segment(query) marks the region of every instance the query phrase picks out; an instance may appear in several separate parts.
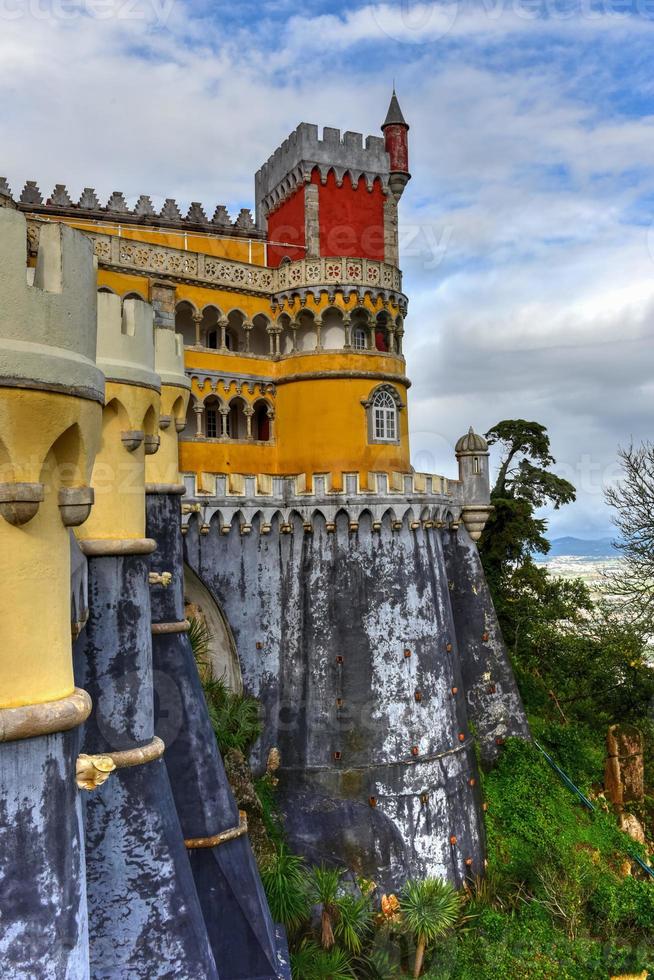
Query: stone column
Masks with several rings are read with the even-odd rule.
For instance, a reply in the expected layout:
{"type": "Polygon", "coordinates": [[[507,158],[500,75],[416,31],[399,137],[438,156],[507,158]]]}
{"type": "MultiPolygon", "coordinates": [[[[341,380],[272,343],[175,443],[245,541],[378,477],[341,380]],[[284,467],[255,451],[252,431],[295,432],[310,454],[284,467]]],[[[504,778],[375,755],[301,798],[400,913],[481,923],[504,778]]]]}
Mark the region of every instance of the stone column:
{"type": "Polygon", "coordinates": [[[292,348],[291,353],[295,353],[298,351],[297,342],[297,332],[299,328],[299,324],[297,321],[293,321],[290,325],[290,328],[292,332],[292,348]]]}
{"type": "Polygon", "coordinates": [[[203,313],[195,312],[192,317],[195,327],[195,343],[196,347],[202,347],[201,324],[203,320],[203,313]]]}
{"type": "Polygon", "coordinates": [[[85,728],[83,745],[89,785],[93,786],[96,756],[111,757],[117,767],[105,782],[86,795],[86,834],[91,976],[94,980],[150,980],[174,975],[185,980],[218,979],[163,759],[164,743],[155,735],[148,555],[156,548],[156,542],[145,537],[145,447],[158,429],[160,410],[159,376],[155,373],[152,310],[148,305],[131,299],[123,304],[112,294],[99,294],[98,361],[107,378],[101,450],[94,469],[97,509],[78,537],[89,562],[89,619],[76,644],[76,668],[98,706],[85,728]]]}
{"type": "Polygon", "coordinates": [[[221,317],[218,322],[220,331],[220,350],[223,352],[227,350],[226,343],[226,331],[229,324],[229,321],[227,317],[221,317]]]}
{"type": "Polygon", "coordinates": [[[87,980],[89,973],[85,862],[81,799],[74,780],[81,726],[91,711],[91,697],[74,684],[71,642],[71,553],[69,528],[85,520],[91,507],[90,474],[100,437],[104,379],[95,364],[96,330],[96,278],[89,239],[62,224],[42,225],[33,286],[27,286],[26,221],[20,212],[0,207],[0,554],[2,643],[0,649],[0,958],[2,976],[14,980],[87,980]]]}
{"type": "Polygon", "coordinates": [[[221,422],[221,427],[220,438],[227,438],[228,436],[227,426],[229,413],[229,408],[220,408],[219,410],[221,422]]]}
{"type": "Polygon", "coordinates": [[[275,344],[274,329],[272,326],[268,326],[267,331],[269,338],[269,348],[270,357],[274,357],[275,353],[275,344]]]}
{"type": "MultiPolygon", "coordinates": [[[[167,744],[165,760],[200,902],[221,980],[234,980],[255,977],[265,980],[286,976],[276,948],[281,939],[272,923],[246,833],[225,774],[210,721],[184,617],[184,583],[180,502],[184,489],[177,467],[177,439],[174,427],[168,427],[162,435],[161,451],[166,457],[153,456],[146,461],[147,535],[157,540],[157,549],[150,558],[153,656],[158,709],[157,728],[167,744]],[[237,828],[244,833],[224,843],[216,843],[222,833],[237,828]]],[[[162,405],[177,406],[176,417],[183,417],[186,381],[181,351],[177,363],[162,350],[155,363],[162,380],[162,405]]]]}
{"type": "Polygon", "coordinates": [[[316,351],[322,351],[322,318],[318,316],[319,317],[315,317],[314,321],[316,329],[316,351]]]}
{"type": "Polygon", "coordinates": [[[350,349],[352,346],[352,328],[351,317],[347,314],[343,316],[344,336],[344,345],[345,349],[350,349]]]}
{"type": "Polygon", "coordinates": [[[281,356],[280,341],[281,331],[282,333],[281,327],[277,326],[274,331],[275,349],[274,353],[276,358],[278,358],[281,356]]]}
{"type": "Polygon", "coordinates": [[[243,324],[242,324],[245,335],[245,353],[250,353],[250,333],[254,326],[251,320],[244,320],[243,324]]]}
{"type": "Polygon", "coordinates": [[[203,423],[204,407],[203,403],[196,403],[193,408],[196,416],[196,438],[203,438],[203,423]]]}
{"type": "Polygon", "coordinates": [[[244,412],[246,419],[246,437],[250,442],[253,438],[252,429],[252,421],[254,414],[254,409],[251,407],[245,407],[244,412]]]}
{"type": "Polygon", "coordinates": [[[396,326],[389,321],[387,325],[388,340],[388,344],[389,352],[393,354],[396,352],[396,326]]]}
{"type": "Polygon", "coordinates": [[[320,233],[319,210],[319,189],[315,184],[307,183],[304,188],[305,198],[305,232],[306,250],[305,254],[306,258],[316,258],[320,256],[320,233]]]}

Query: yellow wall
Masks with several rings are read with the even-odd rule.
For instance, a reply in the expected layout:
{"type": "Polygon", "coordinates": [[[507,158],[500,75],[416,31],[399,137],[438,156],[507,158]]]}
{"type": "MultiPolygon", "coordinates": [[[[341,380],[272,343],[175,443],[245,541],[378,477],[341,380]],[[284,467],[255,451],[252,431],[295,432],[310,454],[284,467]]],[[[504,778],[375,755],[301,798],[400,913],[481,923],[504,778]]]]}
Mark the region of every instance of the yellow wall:
{"type": "MultiPolygon", "coordinates": [[[[394,381],[405,376],[404,358],[372,352],[331,351],[303,352],[277,358],[185,348],[186,371],[198,372],[192,386],[193,401],[202,401],[211,394],[210,383],[203,384],[202,371],[217,372],[227,381],[235,374],[268,380],[277,386],[275,395],[264,394],[275,411],[274,438],[270,443],[210,440],[203,442],[187,441],[196,434],[194,413],[180,443],[180,471],[293,473],[332,472],[336,486],[343,471],[358,471],[364,486],[368,471],[410,470],[407,408],[400,412],[400,441],[399,445],[370,444],[366,412],[361,403],[382,380],[394,381]],[[384,377],[306,379],[284,383],[289,376],[318,374],[326,372],[363,372],[384,377]]],[[[250,319],[263,312],[272,321],[281,311],[271,311],[270,298],[176,281],[176,302],[189,301],[198,311],[213,305],[224,314],[237,309],[250,319]]],[[[363,304],[373,315],[383,308],[383,301],[366,295],[360,304],[353,296],[348,303],[339,292],[331,304],[324,293],[317,302],[309,294],[303,306],[297,297],[285,311],[294,317],[304,308],[318,315],[331,305],[349,312],[363,304]]],[[[122,274],[101,267],[97,282],[123,296],[134,291],[149,300],[150,280],[147,276],[122,274]]],[[[125,237],[180,247],[180,236],[168,239],[145,228],[125,229],[125,237]]],[[[210,254],[218,254],[221,240],[188,238],[188,247],[210,254]]],[[[216,393],[225,405],[236,395],[236,378],[226,393],[221,383],[216,393]]],[[[247,260],[244,242],[229,243],[230,257],[247,260]]],[[[240,396],[251,405],[264,395],[259,385],[251,395],[244,384],[240,396]]],[[[407,387],[397,384],[403,405],[407,405],[407,387]]],[[[395,317],[398,308],[391,307],[389,311],[395,317]]],[[[149,471],[158,470],[153,460],[149,471]]],[[[108,231],[102,224],[96,230],[108,231]]]]}
{"type": "MultiPolygon", "coordinates": [[[[168,247],[203,253],[209,255],[257,265],[265,265],[265,243],[246,239],[223,237],[215,233],[207,235],[187,233],[180,231],[148,228],[126,224],[120,226],[120,238],[132,241],[138,241],[168,247]]],[[[118,222],[96,223],[82,219],[49,215],[49,220],[62,221],[70,226],[86,232],[104,234],[113,236],[118,235],[118,222]]]]}
{"type": "Polygon", "coordinates": [[[147,484],[176,484],[180,483],[179,466],[178,433],[176,423],[183,424],[190,395],[188,389],[171,385],[163,385],[161,392],[161,422],[166,417],[171,419],[162,430],[160,426],[159,433],[161,441],[157,454],[145,456],[145,478],[147,484]]]}
{"type": "Polygon", "coordinates": [[[95,493],[95,503],[89,519],[79,530],[78,537],[82,539],[139,539],[145,537],[145,451],[143,441],[137,449],[129,451],[121,441],[122,432],[144,431],[151,435],[158,435],[160,392],[132,385],[106,382],[106,403],[103,413],[102,440],[93,471],[92,483],[95,493]]]}
{"type": "Polygon", "coordinates": [[[2,624],[2,644],[0,648],[0,708],[34,704],[67,697],[74,689],[71,653],[70,592],[70,549],[68,528],[64,526],[58,504],[58,491],[63,486],[74,487],[87,486],[100,432],[101,406],[97,403],[56,393],[3,387],[0,399],[0,483],[43,483],[45,496],[34,517],[23,526],[13,526],[0,517],[0,620],[2,624]]]}

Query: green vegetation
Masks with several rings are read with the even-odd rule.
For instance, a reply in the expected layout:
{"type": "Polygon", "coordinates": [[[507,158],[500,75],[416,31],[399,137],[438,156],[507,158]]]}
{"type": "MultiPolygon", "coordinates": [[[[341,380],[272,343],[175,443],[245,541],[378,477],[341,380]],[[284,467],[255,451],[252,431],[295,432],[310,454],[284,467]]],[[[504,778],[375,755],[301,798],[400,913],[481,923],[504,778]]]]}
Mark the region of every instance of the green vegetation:
{"type": "Polygon", "coordinates": [[[413,973],[414,979],[420,976],[426,949],[431,946],[454,927],[458,920],[461,906],[461,897],[453,887],[446,882],[434,878],[417,881],[409,881],[403,889],[400,901],[400,912],[406,927],[416,942],[416,950],[413,973]]]}
{"type": "MultiPolygon", "coordinates": [[[[487,805],[488,872],[458,894],[447,884],[433,880],[408,882],[398,896],[381,896],[373,882],[358,881],[334,868],[311,868],[288,850],[275,798],[276,779],[271,768],[255,785],[270,848],[261,862],[261,875],[274,919],[287,927],[294,980],[389,980],[409,975],[441,980],[607,980],[610,976],[654,971],[654,885],[628,856],[635,853],[651,864],[651,849],[622,834],[602,791],[607,727],[615,723],[635,725],[645,736],[646,785],[654,785],[654,728],[649,711],[654,698],[654,671],[649,667],[642,619],[626,619],[615,606],[594,601],[582,582],[557,579],[533,561],[533,553],[547,553],[546,524],[537,511],[546,502],[558,507],[575,499],[574,487],[554,474],[547,431],[535,422],[502,421],[488,433],[489,442],[501,444],[504,456],[492,495],[495,512],[480,542],[480,553],[534,736],[597,808],[590,813],[566,787],[533,744],[509,738],[495,767],[481,776],[481,788],[487,805]]],[[[230,694],[207,673],[203,678],[220,746],[248,748],[259,732],[256,705],[230,694]]],[[[646,522],[654,510],[654,499],[640,511],[631,572],[645,610],[651,598],[646,522]]],[[[651,838],[654,833],[654,799],[628,805],[651,838]]],[[[632,466],[643,458],[632,450],[626,478],[639,490],[632,466]]],[[[631,495],[616,493],[610,501],[615,507],[633,503],[631,495]]],[[[628,530],[629,514],[621,513],[622,526],[628,530]]],[[[649,555],[654,570],[654,531],[649,555]]]]}
{"type": "Polygon", "coordinates": [[[209,650],[212,637],[211,632],[203,620],[192,617],[190,621],[189,637],[200,674],[211,721],[222,756],[230,749],[236,749],[246,756],[261,733],[260,705],[254,698],[234,693],[226,685],[223,678],[214,675],[209,659],[209,650]]]}

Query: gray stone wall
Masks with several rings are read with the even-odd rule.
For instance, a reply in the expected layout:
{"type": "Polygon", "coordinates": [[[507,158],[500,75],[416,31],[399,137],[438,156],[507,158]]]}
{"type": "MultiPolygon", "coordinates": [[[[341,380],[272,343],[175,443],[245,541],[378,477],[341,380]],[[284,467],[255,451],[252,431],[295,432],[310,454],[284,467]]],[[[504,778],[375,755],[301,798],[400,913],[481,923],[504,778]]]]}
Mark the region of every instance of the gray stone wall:
{"type": "MultiPolygon", "coordinates": [[[[321,514],[314,515],[312,533],[305,533],[299,516],[291,516],[292,533],[281,533],[277,515],[268,534],[259,534],[259,517],[244,537],[235,519],[228,534],[216,518],[201,534],[199,520],[192,517],[186,537],[187,560],[223,607],[234,632],[246,688],[264,702],[267,724],[254,761],[261,766],[270,747],[277,744],[282,754],[282,792],[291,842],[314,860],[343,861],[387,887],[396,887],[408,876],[437,875],[458,882],[483,870],[483,822],[464,680],[463,649],[459,645],[441,532],[431,527],[411,527],[408,520],[394,530],[387,514],[375,532],[368,514],[362,514],[355,531],[342,511],[331,534],[321,514]]],[[[521,714],[521,705],[510,699],[505,710],[521,714]]],[[[457,534],[470,541],[463,527],[457,534]]]]}

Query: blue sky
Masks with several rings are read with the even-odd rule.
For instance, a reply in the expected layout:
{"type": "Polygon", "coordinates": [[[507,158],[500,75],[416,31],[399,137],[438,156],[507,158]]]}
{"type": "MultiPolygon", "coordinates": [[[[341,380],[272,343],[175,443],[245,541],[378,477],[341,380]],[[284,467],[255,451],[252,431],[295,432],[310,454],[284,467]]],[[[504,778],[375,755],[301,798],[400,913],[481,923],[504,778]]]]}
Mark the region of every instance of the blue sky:
{"type": "Polygon", "coordinates": [[[75,197],[89,184],[106,196],[111,192],[202,201],[207,211],[224,202],[232,212],[253,204],[253,173],[300,120],[376,134],[385,114],[393,77],[410,126],[412,178],[401,205],[404,281],[411,300],[406,338],[415,466],[452,474],[452,443],[471,423],[482,431],[506,416],[533,418],[548,425],[560,470],[580,487],[578,503],[552,516],[552,534],[602,535],[611,529],[601,487],[617,477],[616,446],[651,436],[654,299],[654,76],[651,69],[654,0],[543,0],[483,0],[479,2],[358,4],[267,2],[184,3],[178,0],[0,0],[0,167],[17,193],[26,178],[37,179],[44,193],[63,181],[75,197]]]}

